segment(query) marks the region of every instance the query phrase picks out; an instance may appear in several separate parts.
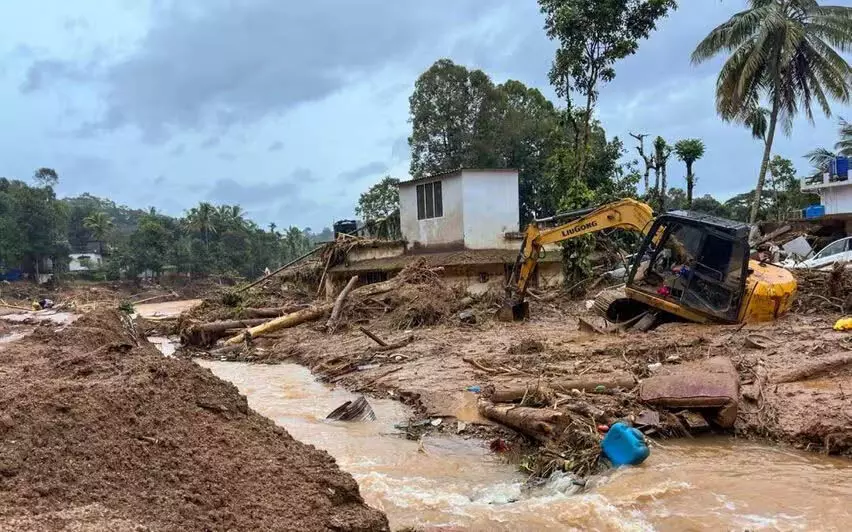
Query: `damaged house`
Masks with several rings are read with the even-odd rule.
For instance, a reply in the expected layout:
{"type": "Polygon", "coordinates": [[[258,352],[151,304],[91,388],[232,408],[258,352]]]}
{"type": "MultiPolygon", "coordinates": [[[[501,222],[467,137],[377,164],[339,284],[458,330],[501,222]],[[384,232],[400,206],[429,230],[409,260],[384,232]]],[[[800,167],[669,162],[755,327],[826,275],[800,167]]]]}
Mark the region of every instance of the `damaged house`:
{"type": "MultiPolygon", "coordinates": [[[[502,289],[509,277],[521,244],[522,236],[519,232],[519,204],[518,171],[506,169],[462,169],[403,182],[399,185],[401,240],[354,240],[347,249],[345,260],[329,269],[325,289],[327,294],[334,294],[352,275],[358,275],[362,284],[384,281],[393,276],[414,258],[422,258],[430,267],[442,267],[445,279],[451,284],[478,285],[474,290],[502,289]]],[[[540,263],[533,279],[533,286],[555,286],[562,282],[561,255],[555,247],[540,263]]]]}

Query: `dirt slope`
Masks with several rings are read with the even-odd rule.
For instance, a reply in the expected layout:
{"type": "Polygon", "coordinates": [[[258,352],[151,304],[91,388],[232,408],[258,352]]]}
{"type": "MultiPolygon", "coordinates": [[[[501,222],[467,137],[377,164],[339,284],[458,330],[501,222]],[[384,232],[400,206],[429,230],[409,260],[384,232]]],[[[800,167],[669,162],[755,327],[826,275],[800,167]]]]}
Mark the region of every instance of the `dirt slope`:
{"type": "Polygon", "coordinates": [[[284,430],[250,410],[236,389],[191,362],[164,358],[149,343],[134,337],[116,312],[88,314],[60,333],[42,326],[29,338],[0,347],[0,529],[144,530],[387,530],[386,516],[364,504],[354,478],[340,470],[329,454],[294,440],[284,430]]]}

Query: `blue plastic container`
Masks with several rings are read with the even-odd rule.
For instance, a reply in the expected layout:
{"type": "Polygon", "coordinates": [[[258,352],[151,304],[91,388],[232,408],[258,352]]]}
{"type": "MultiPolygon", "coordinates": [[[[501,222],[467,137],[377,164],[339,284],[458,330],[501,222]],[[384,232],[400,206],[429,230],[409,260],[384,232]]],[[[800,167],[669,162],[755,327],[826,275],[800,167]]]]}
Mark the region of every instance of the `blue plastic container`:
{"type": "Polygon", "coordinates": [[[643,462],[650,454],[650,450],[645,442],[644,435],[636,429],[622,422],[617,422],[611,426],[601,443],[602,450],[604,454],[614,466],[629,465],[637,465],[643,462]]]}
{"type": "Polygon", "coordinates": [[[825,215],[825,206],[820,204],[814,205],[809,206],[804,209],[804,214],[806,219],[815,218],[821,217],[825,215]]]}
{"type": "Polygon", "coordinates": [[[844,156],[837,156],[831,165],[831,174],[842,179],[847,178],[849,170],[849,159],[844,156]]]}

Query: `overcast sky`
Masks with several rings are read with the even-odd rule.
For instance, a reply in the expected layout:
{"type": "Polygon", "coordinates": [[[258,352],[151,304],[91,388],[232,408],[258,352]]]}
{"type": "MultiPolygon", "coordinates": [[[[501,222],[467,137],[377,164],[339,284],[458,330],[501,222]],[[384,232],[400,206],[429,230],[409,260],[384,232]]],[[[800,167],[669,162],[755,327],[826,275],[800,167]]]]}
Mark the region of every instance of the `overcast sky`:
{"type": "MultiPolygon", "coordinates": [[[[256,222],[319,228],[351,216],[359,194],[387,173],[407,178],[408,99],[417,75],[442,56],[487,71],[496,82],[516,78],[554,97],[546,79],[554,48],[542,32],[543,19],[534,0],[309,0],[110,0],[1,0],[0,5],[0,176],[27,179],[38,166],[54,167],[60,174],[59,194],[93,193],[135,207],[153,206],[175,216],[202,200],[242,204],[256,222]]],[[[671,141],[686,137],[702,137],[709,151],[697,165],[697,192],[726,197],[752,188],[762,149],[742,128],[721,123],[715,116],[713,88],[720,61],[693,68],[688,56],[701,37],[744,5],[743,0],[683,0],[681,9],[668,17],[634,56],[617,65],[617,79],[602,91],[598,113],[609,135],[620,135],[632,151],[628,130],[660,134],[671,141]]],[[[809,167],[801,155],[816,145],[833,146],[837,119],[818,117],[814,126],[800,119],[791,137],[778,139],[776,152],[792,159],[802,173],[809,167]]],[[[683,169],[676,161],[669,168],[670,184],[682,186],[683,169]]],[[[835,104],[835,115],[852,116],[848,108],[835,104]]]]}

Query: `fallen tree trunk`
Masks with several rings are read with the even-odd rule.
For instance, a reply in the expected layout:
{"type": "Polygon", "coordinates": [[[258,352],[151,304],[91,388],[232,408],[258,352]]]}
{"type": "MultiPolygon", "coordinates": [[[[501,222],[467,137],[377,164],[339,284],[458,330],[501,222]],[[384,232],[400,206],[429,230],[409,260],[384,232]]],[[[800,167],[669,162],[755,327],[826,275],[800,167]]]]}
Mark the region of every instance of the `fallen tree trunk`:
{"type": "Polygon", "coordinates": [[[531,385],[523,387],[500,389],[496,389],[487,396],[489,400],[495,403],[509,403],[520,402],[526,397],[534,396],[539,397],[549,397],[554,396],[554,392],[545,385],[531,385]]]}
{"type": "MultiPolygon", "coordinates": [[[[233,345],[242,341],[247,337],[253,338],[282,329],[296,326],[306,322],[318,319],[333,309],[334,304],[324,304],[303,309],[293,313],[282,316],[250,329],[244,333],[230,338],[224,342],[228,345],[233,345]]],[[[350,295],[361,298],[368,297],[388,292],[403,284],[405,280],[398,277],[390,280],[361,287],[352,291],[350,295]]]]}
{"type": "Polygon", "coordinates": [[[564,413],[550,409],[523,407],[510,404],[495,404],[489,401],[482,400],[478,401],[478,409],[481,415],[540,441],[546,441],[561,432],[567,425],[570,420],[564,413]]]}
{"type": "Polygon", "coordinates": [[[199,346],[208,346],[213,344],[220,338],[228,334],[229,329],[239,329],[257,326],[268,321],[267,319],[247,319],[245,320],[230,320],[215,322],[204,324],[194,324],[188,327],[181,332],[181,339],[184,344],[199,346]]]}
{"type": "Polygon", "coordinates": [[[400,348],[408,345],[414,340],[413,336],[408,336],[402,340],[394,343],[371,347],[369,351],[376,352],[385,352],[400,348]]]}
{"type": "Polygon", "coordinates": [[[374,333],[360,325],[359,330],[382,347],[386,347],[389,345],[374,333]]]}
{"type": "Polygon", "coordinates": [[[279,317],[300,310],[309,306],[310,305],[293,305],[288,307],[276,308],[246,308],[242,310],[242,314],[247,318],[267,318],[269,319],[279,317]]]}
{"type": "Polygon", "coordinates": [[[781,373],[772,379],[773,383],[777,384],[801,381],[842,367],[852,363],[852,355],[847,352],[841,352],[832,355],[823,361],[812,363],[788,372],[781,373]]]}
{"type": "Polygon", "coordinates": [[[337,327],[341,310],[346,299],[354,287],[358,280],[358,276],[356,275],[351,277],[347,284],[335,300],[331,315],[326,323],[326,329],[330,332],[334,332],[337,327]]]}
{"type": "Polygon", "coordinates": [[[315,320],[319,318],[331,310],[332,304],[328,304],[308,308],[268,321],[260,325],[251,328],[241,334],[229,338],[225,343],[227,345],[233,345],[242,342],[246,337],[253,338],[282,329],[296,326],[302,323],[315,320]]]}
{"type": "Polygon", "coordinates": [[[599,386],[603,386],[606,392],[618,388],[629,390],[635,388],[637,383],[631,375],[624,373],[622,374],[614,374],[602,376],[585,376],[563,381],[550,381],[549,385],[555,390],[561,393],[571,393],[572,388],[585,392],[596,392],[599,386]]]}

